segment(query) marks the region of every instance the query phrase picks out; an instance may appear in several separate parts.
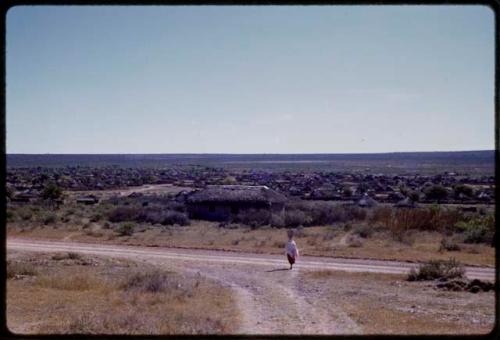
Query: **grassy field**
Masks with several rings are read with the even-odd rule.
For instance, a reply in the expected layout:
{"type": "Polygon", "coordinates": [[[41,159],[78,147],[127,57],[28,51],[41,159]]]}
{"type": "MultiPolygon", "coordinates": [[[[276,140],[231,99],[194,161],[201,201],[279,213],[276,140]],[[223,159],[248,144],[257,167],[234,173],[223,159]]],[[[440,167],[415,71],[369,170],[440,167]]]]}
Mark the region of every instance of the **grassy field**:
{"type": "Polygon", "coordinates": [[[233,292],[206,278],[160,269],[151,265],[123,260],[80,255],[75,253],[59,253],[35,255],[9,251],[7,270],[7,326],[13,333],[20,334],[198,334],[210,334],[233,333],[238,326],[239,316],[235,306],[233,292]]]}

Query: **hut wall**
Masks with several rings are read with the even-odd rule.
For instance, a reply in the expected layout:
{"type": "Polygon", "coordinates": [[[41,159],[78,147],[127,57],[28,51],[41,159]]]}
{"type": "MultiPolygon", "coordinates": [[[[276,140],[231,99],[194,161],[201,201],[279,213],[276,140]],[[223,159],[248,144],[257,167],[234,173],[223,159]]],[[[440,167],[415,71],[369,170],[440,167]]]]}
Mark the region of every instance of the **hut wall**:
{"type": "Polygon", "coordinates": [[[191,203],[187,205],[187,208],[190,218],[197,219],[215,221],[227,221],[235,217],[242,212],[249,209],[255,209],[259,210],[261,209],[269,211],[269,210],[281,212],[284,208],[284,204],[279,204],[271,206],[255,203],[246,203],[248,204],[230,202],[226,203],[217,202],[211,203],[200,202],[202,203],[191,203]]]}

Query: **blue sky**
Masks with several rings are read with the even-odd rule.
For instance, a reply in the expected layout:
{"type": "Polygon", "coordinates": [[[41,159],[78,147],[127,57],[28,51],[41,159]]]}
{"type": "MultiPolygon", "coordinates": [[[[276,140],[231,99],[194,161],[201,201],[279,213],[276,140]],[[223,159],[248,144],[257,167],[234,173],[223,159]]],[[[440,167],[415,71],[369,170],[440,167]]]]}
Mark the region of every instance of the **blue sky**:
{"type": "Polygon", "coordinates": [[[486,6],[218,6],[140,7],[23,6],[10,9],[7,15],[7,121],[7,153],[339,153],[494,149],[494,13],[486,6]]]}

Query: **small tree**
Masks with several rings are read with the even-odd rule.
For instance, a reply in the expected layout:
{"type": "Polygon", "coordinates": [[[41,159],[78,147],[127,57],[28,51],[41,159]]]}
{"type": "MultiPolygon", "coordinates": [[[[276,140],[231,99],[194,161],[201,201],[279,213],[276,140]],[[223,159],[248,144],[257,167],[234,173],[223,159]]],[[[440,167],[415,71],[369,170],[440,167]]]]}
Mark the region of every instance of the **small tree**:
{"type": "Polygon", "coordinates": [[[467,197],[471,197],[474,195],[474,191],[473,188],[467,185],[463,184],[459,184],[454,187],[454,195],[457,199],[461,193],[462,194],[467,197]]]}
{"type": "Polygon", "coordinates": [[[351,188],[349,186],[345,186],[343,189],[343,195],[346,197],[351,197],[353,193],[351,188]]]}
{"type": "Polygon", "coordinates": [[[420,198],[420,196],[419,192],[412,190],[407,193],[407,197],[408,197],[414,202],[418,202],[420,198]]]}
{"type": "Polygon", "coordinates": [[[11,198],[13,197],[14,193],[14,188],[12,186],[8,185],[6,187],[6,197],[11,198]]]}
{"type": "Polygon", "coordinates": [[[223,179],[222,184],[227,185],[232,185],[237,184],[237,181],[235,177],[231,176],[228,176],[223,179]]]}
{"type": "Polygon", "coordinates": [[[44,200],[48,201],[51,205],[61,198],[63,194],[61,188],[54,183],[50,181],[44,188],[41,194],[41,196],[44,200]]]}
{"type": "Polygon", "coordinates": [[[447,198],[448,196],[448,192],[444,186],[440,185],[433,185],[427,189],[425,194],[427,199],[434,200],[435,200],[439,203],[442,200],[447,198]]]}
{"type": "Polygon", "coordinates": [[[360,194],[367,192],[369,188],[370,188],[368,184],[364,182],[362,182],[358,185],[357,190],[357,192],[362,193],[360,194]]]}

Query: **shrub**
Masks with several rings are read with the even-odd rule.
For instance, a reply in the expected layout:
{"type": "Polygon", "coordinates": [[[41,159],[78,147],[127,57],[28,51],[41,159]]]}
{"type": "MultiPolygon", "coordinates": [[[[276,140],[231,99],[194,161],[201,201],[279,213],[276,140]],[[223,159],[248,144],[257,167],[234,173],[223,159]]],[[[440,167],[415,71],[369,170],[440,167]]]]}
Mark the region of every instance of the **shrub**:
{"type": "Polygon", "coordinates": [[[408,281],[420,281],[425,280],[444,279],[461,278],[464,276],[465,270],[462,264],[453,258],[448,259],[450,260],[432,260],[422,265],[416,271],[413,267],[410,271],[407,278],[408,281]]]}
{"type": "Polygon", "coordinates": [[[420,199],[420,193],[417,191],[412,190],[407,193],[407,197],[408,197],[414,202],[418,202],[420,199]]]}
{"type": "Polygon", "coordinates": [[[68,258],[73,260],[80,259],[81,259],[81,255],[77,253],[73,252],[68,252],[68,258]]]}
{"type": "Polygon", "coordinates": [[[11,222],[15,220],[15,216],[16,216],[13,210],[9,208],[7,208],[6,214],[6,218],[7,222],[11,222]]]}
{"type": "Polygon", "coordinates": [[[163,292],[170,288],[175,288],[176,286],[171,277],[168,273],[158,270],[150,270],[150,271],[139,273],[135,273],[129,276],[120,286],[121,289],[126,290],[132,290],[144,292],[149,292],[156,293],[163,292]]]}
{"type": "Polygon", "coordinates": [[[133,234],[135,225],[132,223],[127,222],[119,226],[116,231],[121,236],[130,236],[133,234]]]}
{"type": "Polygon", "coordinates": [[[361,208],[354,206],[347,206],[335,205],[330,202],[320,201],[302,201],[298,200],[296,201],[288,202],[285,207],[285,214],[284,218],[286,227],[293,227],[299,225],[307,226],[316,225],[328,225],[338,222],[342,222],[358,220],[364,220],[366,217],[366,212],[361,208]]]}
{"type": "Polygon", "coordinates": [[[54,183],[50,181],[44,188],[41,193],[41,197],[46,200],[55,200],[61,197],[62,197],[62,189],[54,183]]]}
{"type": "Polygon", "coordinates": [[[28,221],[32,219],[33,215],[33,212],[28,207],[24,207],[20,209],[19,208],[18,214],[20,218],[24,221],[28,221]]]}
{"type": "Polygon", "coordinates": [[[165,225],[172,225],[177,224],[183,226],[190,225],[190,221],[186,214],[175,211],[167,211],[162,215],[162,219],[160,223],[160,224],[165,225]]]}
{"type": "Polygon", "coordinates": [[[270,224],[271,219],[271,215],[268,211],[261,209],[246,209],[239,212],[234,221],[248,225],[253,228],[270,224]]]}
{"type": "Polygon", "coordinates": [[[285,215],[284,220],[285,226],[290,227],[296,227],[300,225],[310,225],[310,224],[313,220],[302,211],[297,209],[293,209],[295,210],[289,210],[285,211],[285,215]]]}
{"type": "Polygon", "coordinates": [[[139,209],[135,207],[117,207],[109,212],[108,219],[110,222],[114,222],[135,221],[138,217],[140,213],[139,209]]]}
{"type": "Polygon", "coordinates": [[[465,237],[464,240],[465,243],[493,243],[495,231],[495,221],[494,216],[495,215],[491,214],[486,216],[473,218],[468,221],[459,221],[454,224],[454,230],[464,234],[465,237]]]}
{"type": "Polygon", "coordinates": [[[340,220],[344,222],[358,220],[362,221],[366,219],[367,215],[367,214],[366,210],[356,206],[346,206],[345,208],[344,206],[345,215],[344,220],[340,220]]]}
{"type": "Polygon", "coordinates": [[[494,232],[490,231],[487,226],[482,225],[478,225],[478,226],[473,227],[466,230],[465,235],[464,243],[491,243],[493,240],[494,232]]]}
{"type": "Polygon", "coordinates": [[[451,251],[458,251],[461,249],[459,245],[451,240],[447,238],[443,238],[440,243],[440,246],[439,251],[444,251],[442,250],[451,251]]]}
{"type": "Polygon", "coordinates": [[[92,215],[90,219],[90,222],[97,222],[101,220],[102,216],[100,213],[96,213],[92,215]]]}
{"type": "Polygon", "coordinates": [[[44,216],[43,221],[44,225],[47,225],[55,223],[57,219],[57,217],[56,215],[52,213],[49,213],[44,216]]]}
{"type": "Polygon", "coordinates": [[[60,217],[61,222],[66,223],[70,222],[71,220],[72,219],[68,217],[63,215],[63,216],[60,217]]]}
{"type": "Polygon", "coordinates": [[[459,184],[454,187],[454,195],[457,199],[461,193],[462,194],[468,197],[472,197],[474,194],[474,190],[471,186],[463,184],[459,184]]]}
{"type": "Polygon", "coordinates": [[[280,214],[273,214],[271,215],[270,224],[271,226],[279,228],[285,227],[285,221],[284,217],[280,214]]]}
{"type": "Polygon", "coordinates": [[[67,253],[57,253],[52,256],[51,259],[57,261],[69,259],[74,260],[80,259],[82,258],[80,254],[73,252],[69,252],[67,253]]]}
{"type": "Polygon", "coordinates": [[[447,198],[448,196],[448,192],[444,186],[440,185],[434,185],[432,186],[431,186],[425,190],[425,194],[426,198],[430,200],[434,200],[438,202],[447,198]]]}
{"type": "Polygon", "coordinates": [[[358,235],[363,238],[367,238],[371,236],[373,233],[373,228],[367,225],[358,225],[353,228],[353,234],[358,235]]]}
{"type": "Polygon", "coordinates": [[[363,243],[361,239],[359,237],[350,235],[347,241],[348,247],[353,247],[357,248],[358,247],[362,247],[363,243]]]}

